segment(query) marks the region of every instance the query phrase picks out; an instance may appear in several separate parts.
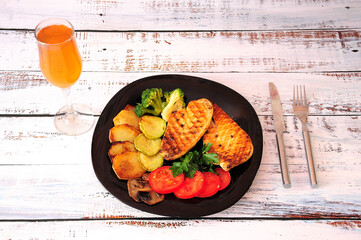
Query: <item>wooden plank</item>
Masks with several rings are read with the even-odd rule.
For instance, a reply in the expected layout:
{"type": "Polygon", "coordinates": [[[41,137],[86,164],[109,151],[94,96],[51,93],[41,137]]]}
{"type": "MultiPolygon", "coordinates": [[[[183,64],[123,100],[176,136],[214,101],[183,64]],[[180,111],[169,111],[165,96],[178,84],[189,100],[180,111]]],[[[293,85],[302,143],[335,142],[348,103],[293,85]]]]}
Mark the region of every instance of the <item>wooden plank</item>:
{"type": "MultiPolygon", "coordinates": [[[[65,137],[54,132],[51,119],[47,118],[7,118],[0,118],[0,125],[3,126],[0,153],[0,219],[70,219],[93,218],[150,217],[157,216],[136,210],[123,204],[107,192],[97,180],[90,160],[91,132],[78,137],[65,137]]],[[[269,116],[260,117],[264,132],[264,148],[261,166],[251,188],[242,199],[230,208],[211,217],[320,218],[361,218],[361,182],[359,176],[361,165],[359,161],[361,139],[359,121],[357,116],[331,116],[311,117],[311,139],[315,157],[316,170],[320,185],[318,189],[311,189],[310,186],[300,126],[292,116],[286,117],[287,131],[285,135],[286,150],[293,187],[285,190],[282,185],[274,132],[269,116]]]]}
{"type": "MultiPolygon", "coordinates": [[[[86,165],[34,165],[0,166],[0,181],[1,185],[0,192],[0,220],[33,219],[95,219],[122,218],[127,217],[132,218],[155,217],[159,216],[137,210],[122,203],[103,188],[96,178],[90,163],[86,165]]],[[[358,174],[360,170],[359,165],[355,167],[322,166],[325,170],[317,173],[320,180],[320,188],[311,190],[308,179],[307,167],[305,165],[293,166],[291,173],[293,187],[289,189],[284,189],[281,182],[279,166],[262,164],[250,190],[233,206],[219,213],[209,216],[216,218],[308,218],[350,218],[359,219],[361,215],[361,203],[359,197],[361,192],[358,174]],[[348,176],[347,179],[340,179],[340,176],[348,176]]]]}
{"type": "Polygon", "coordinates": [[[304,29],[328,28],[359,28],[361,23],[360,12],[361,8],[358,0],[336,0],[332,1],[322,0],[311,1],[307,0],[245,1],[225,0],[215,1],[199,0],[201,1],[184,0],[174,1],[170,0],[156,1],[146,1],[136,0],[132,1],[108,0],[90,1],[80,0],[76,1],[66,0],[60,2],[55,0],[44,1],[8,0],[2,3],[0,10],[0,28],[21,28],[34,29],[38,22],[47,17],[61,17],[69,19],[77,29],[118,30],[219,30],[227,29],[232,30],[304,29]]]}
{"type": "MultiPolygon", "coordinates": [[[[282,72],[308,72],[331,71],[360,71],[361,61],[361,39],[360,30],[324,31],[317,30],[295,31],[278,31],[200,32],[77,32],[78,44],[82,55],[84,71],[146,72],[282,72]]],[[[0,40],[3,46],[0,58],[0,63],[2,70],[32,70],[39,71],[37,49],[34,36],[32,31],[2,31],[0,33],[0,40]],[[22,60],[13,61],[20,55],[22,60]]]]}
{"type": "MultiPolygon", "coordinates": [[[[33,219],[93,219],[155,217],[159,216],[137,210],[126,205],[115,198],[100,185],[93,173],[90,165],[60,165],[0,166],[0,181],[2,185],[0,192],[0,220],[33,219]]],[[[307,166],[300,166],[290,172],[294,185],[291,189],[283,189],[278,166],[263,164],[252,186],[242,199],[230,208],[210,216],[216,218],[241,217],[256,218],[352,218],[358,219],[361,217],[360,188],[360,181],[356,176],[360,170],[359,165],[354,172],[351,167],[336,170],[337,166],[318,173],[321,186],[317,189],[311,189],[308,181],[307,166]],[[340,180],[340,176],[350,176],[347,180],[340,180]]]]}
{"type": "MultiPolygon", "coordinates": [[[[31,165],[44,164],[58,165],[61,164],[76,165],[87,164],[89,159],[91,158],[90,154],[93,129],[84,135],[73,137],[65,136],[58,133],[54,126],[52,117],[0,117],[0,134],[2,141],[0,149],[0,164],[4,165],[19,164],[31,165]],[[62,154],[51,154],[55,152],[62,154]],[[45,157],[48,155],[52,157],[45,157]]],[[[316,163],[319,164],[319,170],[323,170],[322,166],[353,165],[361,152],[359,146],[361,139],[360,116],[309,116],[309,128],[315,156],[316,163]]],[[[284,135],[286,147],[286,154],[290,164],[301,165],[306,164],[304,150],[300,121],[293,116],[285,116],[286,130],[284,135]]],[[[262,164],[279,164],[278,157],[273,120],[271,116],[259,116],[260,121],[263,128],[264,148],[262,164]]]]}
{"type": "MultiPolygon", "coordinates": [[[[181,73],[208,79],[221,83],[235,90],[249,101],[259,115],[272,115],[268,87],[268,82],[273,81],[278,88],[281,98],[285,115],[293,115],[292,104],[292,87],[297,84],[302,84],[306,86],[310,103],[310,115],[359,115],[361,111],[361,104],[360,100],[361,92],[360,72],[326,73],[198,73],[181,73]]],[[[53,114],[64,104],[64,100],[59,89],[50,85],[40,72],[24,71],[0,71],[0,110],[0,114],[53,114]]],[[[130,73],[108,72],[83,72],[78,83],[72,87],[73,102],[87,103],[92,106],[95,114],[100,114],[107,103],[121,88],[138,79],[163,73],[130,73]]]]}
{"type": "Polygon", "coordinates": [[[119,235],[125,238],[132,238],[135,236],[140,239],[146,238],[167,239],[217,239],[226,238],[231,239],[238,235],[249,236],[256,239],[312,239],[316,237],[319,239],[337,239],[341,238],[354,239],[359,239],[361,231],[361,221],[353,221],[321,220],[304,221],[302,220],[290,221],[270,221],[264,220],[260,221],[244,220],[194,220],[190,221],[180,220],[169,220],[165,221],[159,220],[106,220],[102,221],[70,221],[22,222],[2,222],[0,228],[0,234],[7,239],[62,239],[66,238],[97,239],[101,238],[108,239],[119,239],[119,235]]]}

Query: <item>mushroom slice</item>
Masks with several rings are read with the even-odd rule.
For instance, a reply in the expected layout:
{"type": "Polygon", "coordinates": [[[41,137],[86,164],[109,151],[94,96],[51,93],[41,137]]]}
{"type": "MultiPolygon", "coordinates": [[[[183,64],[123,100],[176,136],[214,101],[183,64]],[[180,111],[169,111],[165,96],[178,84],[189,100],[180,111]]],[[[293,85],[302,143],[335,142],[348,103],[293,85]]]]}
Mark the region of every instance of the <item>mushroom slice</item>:
{"type": "Polygon", "coordinates": [[[140,192],[151,192],[152,190],[149,184],[149,182],[140,178],[134,178],[127,181],[128,192],[131,198],[133,198],[136,202],[140,202],[141,200],[140,196],[140,192]]]}
{"type": "Polygon", "coordinates": [[[150,173],[148,172],[144,174],[143,174],[141,178],[146,181],[149,181],[149,177],[150,173]]]}
{"type": "Polygon", "coordinates": [[[149,205],[153,205],[158,203],[164,200],[164,196],[163,194],[159,194],[152,190],[149,184],[148,178],[147,176],[143,176],[144,179],[138,178],[131,179],[127,181],[128,192],[131,198],[135,200],[136,202],[140,202],[142,201],[147,204],[149,205]]]}
{"type": "Polygon", "coordinates": [[[164,196],[163,194],[159,194],[154,191],[152,191],[145,194],[143,194],[143,193],[139,195],[141,200],[145,203],[149,205],[153,205],[158,203],[164,200],[164,196]]]}

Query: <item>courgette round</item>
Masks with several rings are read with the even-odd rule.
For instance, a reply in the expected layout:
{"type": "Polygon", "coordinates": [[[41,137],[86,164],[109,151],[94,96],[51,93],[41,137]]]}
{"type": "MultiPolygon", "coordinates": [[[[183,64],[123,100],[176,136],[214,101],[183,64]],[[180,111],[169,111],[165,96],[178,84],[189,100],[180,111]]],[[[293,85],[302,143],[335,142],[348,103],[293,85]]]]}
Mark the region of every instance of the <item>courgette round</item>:
{"type": "Polygon", "coordinates": [[[148,115],[145,115],[141,117],[139,121],[139,125],[141,130],[147,138],[151,139],[155,139],[159,138],[164,134],[166,127],[166,123],[162,118],[148,115]]]}
{"type": "Polygon", "coordinates": [[[143,152],[138,152],[138,157],[141,165],[145,170],[150,172],[162,166],[163,164],[163,158],[161,154],[159,153],[156,154],[152,156],[148,156],[142,153],[143,152]]]}
{"type": "Polygon", "coordinates": [[[161,147],[161,142],[163,141],[159,138],[155,139],[151,139],[147,138],[143,133],[141,134],[139,134],[134,140],[134,144],[136,149],[141,152],[148,156],[152,156],[158,153],[161,147]]]}

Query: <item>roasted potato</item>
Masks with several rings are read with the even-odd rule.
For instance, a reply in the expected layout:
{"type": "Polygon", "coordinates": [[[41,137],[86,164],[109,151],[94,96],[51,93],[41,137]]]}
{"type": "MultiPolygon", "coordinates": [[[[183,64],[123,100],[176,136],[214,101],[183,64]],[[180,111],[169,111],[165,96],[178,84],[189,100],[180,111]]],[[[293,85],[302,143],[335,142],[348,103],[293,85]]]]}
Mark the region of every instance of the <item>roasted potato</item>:
{"type": "Polygon", "coordinates": [[[127,104],[129,105],[125,105],[127,106],[123,109],[126,110],[133,111],[134,113],[135,109],[135,106],[131,105],[127,104]]]}
{"type": "Polygon", "coordinates": [[[134,141],[135,137],[139,135],[141,132],[135,128],[127,124],[123,124],[115,126],[109,130],[109,140],[111,143],[116,142],[121,142],[128,141],[132,143],[134,143],[134,141]]]}
{"type": "Polygon", "coordinates": [[[126,141],[124,142],[118,142],[112,143],[112,144],[108,152],[108,155],[111,161],[112,162],[113,162],[113,158],[117,155],[127,152],[138,152],[135,147],[133,143],[126,141]]]}
{"type": "Polygon", "coordinates": [[[116,117],[113,118],[113,122],[115,126],[125,124],[127,124],[137,129],[138,130],[140,130],[139,122],[139,118],[134,112],[134,111],[124,109],[118,113],[116,117]]]}
{"type": "Polygon", "coordinates": [[[144,168],[141,165],[138,159],[138,154],[135,152],[127,152],[117,155],[113,158],[113,162],[112,167],[118,178],[122,180],[126,180],[134,178],[139,178],[146,172],[144,168]]]}

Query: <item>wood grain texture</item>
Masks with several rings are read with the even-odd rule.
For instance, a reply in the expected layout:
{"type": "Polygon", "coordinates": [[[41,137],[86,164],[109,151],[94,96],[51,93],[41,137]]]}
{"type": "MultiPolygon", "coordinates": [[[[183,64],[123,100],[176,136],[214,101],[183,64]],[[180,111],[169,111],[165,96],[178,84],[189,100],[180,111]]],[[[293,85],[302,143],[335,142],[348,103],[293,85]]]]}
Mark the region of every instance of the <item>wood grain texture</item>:
{"type": "MultiPolygon", "coordinates": [[[[76,36],[83,61],[83,71],[144,72],[263,72],[309,72],[332,71],[361,71],[361,38],[359,30],[326,31],[322,30],[308,31],[243,31],[211,32],[78,32],[76,36]]],[[[2,53],[0,57],[1,70],[34,70],[39,71],[39,67],[36,42],[32,31],[4,31],[0,32],[0,42],[2,42],[2,53]],[[14,61],[14,56],[21,56],[21,61],[14,61]]]]}
{"type": "Polygon", "coordinates": [[[254,1],[246,0],[242,1],[232,0],[211,1],[203,0],[196,1],[192,0],[179,0],[146,1],[136,0],[132,1],[106,0],[91,1],[83,0],[65,0],[60,2],[55,0],[44,1],[8,0],[1,3],[0,14],[0,28],[34,29],[37,23],[46,17],[62,17],[72,21],[77,29],[108,30],[236,30],[302,29],[359,28],[361,22],[360,13],[361,8],[359,0],[335,0],[331,1],[325,0],[297,0],[254,1]]]}
{"type": "MultiPolygon", "coordinates": [[[[361,72],[301,73],[204,73],[186,72],[181,74],[196,76],[218,82],[232,88],[247,99],[255,109],[258,115],[272,115],[268,87],[268,82],[273,81],[278,88],[281,98],[285,115],[293,115],[292,104],[292,87],[297,84],[302,84],[306,86],[310,103],[310,115],[361,115],[361,104],[359,100],[361,93],[361,72]]],[[[0,114],[54,114],[64,103],[61,91],[47,82],[41,72],[23,71],[0,71],[0,114]]],[[[164,73],[130,73],[108,72],[83,72],[78,83],[72,87],[72,93],[73,101],[90,104],[93,108],[95,114],[100,114],[108,101],[121,89],[128,84],[141,78],[164,73]]]]}
{"type": "Polygon", "coordinates": [[[316,237],[319,239],[337,239],[346,238],[351,240],[359,238],[361,231],[361,221],[339,221],[335,220],[319,221],[304,221],[300,220],[292,221],[261,221],[239,220],[225,220],[220,222],[212,220],[200,220],[192,221],[170,220],[166,221],[160,220],[105,220],[103,221],[65,221],[55,222],[51,221],[41,222],[2,222],[0,226],[0,234],[7,239],[69,239],[73,238],[80,239],[119,239],[119,237],[130,239],[135,237],[139,238],[174,239],[184,239],[186,235],[188,239],[219,239],[224,238],[231,239],[238,235],[247,236],[251,236],[256,239],[312,239],[316,237]],[[212,229],[221,229],[221,231],[212,231],[212,229]]]}
{"type": "MultiPolygon", "coordinates": [[[[156,217],[158,216],[136,210],[121,203],[102,187],[96,177],[92,168],[90,152],[92,132],[78,137],[70,137],[59,135],[54,129],[52,119],[45,117],[38,118],[18,117],[2,117],[0,123],[3,128],[1,134],[3,140],[0,146],[0,220],[17,219],[78,219],[138,217],[156,217]]],[[[264,150],[260,169],[250,189],[242,199],[230,208],[211,217],[285,218],[350,218],[359,219],[361,215],[361,182],[359,176],[361,165],[359,161],[361,138],[358,116],[310,116],[310,128],[317,174],[320,185],[318,189],[310,189],[308,173],[299,122],[292,116],[286,117],[287,131],[285,135],[286,150],[293,187],[285,190],[282,184],[272,120],[270,116],[261,116],[260,120],[264,130],[264,150]]]]}
{"type": "Polygon", "coordinates": [[[108,239],[131,238],[184,239],[233,239],[237,236],[263,239],[361,239],[361,182],[360,178],[361,134],[361,29],[360,0],[274,0],[270,1],[232,0],[163,0],[159,1],[83,0],[44,1],[8,0],[0,2],[0,215],[0,239],[108,239]],[[224,84],[244,96],[256,110],[263,128],[264,146],[261,166],[249,191],[233,206],[219,213],[200,219],[190,220],[168,219],[129,207],[111,195],[98,181],[92,168],[90,151],[92,131],[81,136],[71,137],[60,135],[56,130],[51,116],[64,104],[60,91],[45,80],[39,69],[36,43],[33,31],[37,23],[48,17],[62,17],[71,21],[77,31],[76,35],[84,65],[83,74],[72,90],[74,102],[84,102],[90,104],[98,115],[112,96],[123,87],[140,78],[152,75],[177,73],[203,77],[224,84]],[[300,121],[294,117],[291,104],[292,86],[305,83],[311,103],[309,125],[319,185],[318,190],[310,188],[300,121]],[[293,186],[289,189],[283,189],[268,90],[269,81],[275,82],[281,95],[286,125],[285,139],[286,151],[293,186]]]}

